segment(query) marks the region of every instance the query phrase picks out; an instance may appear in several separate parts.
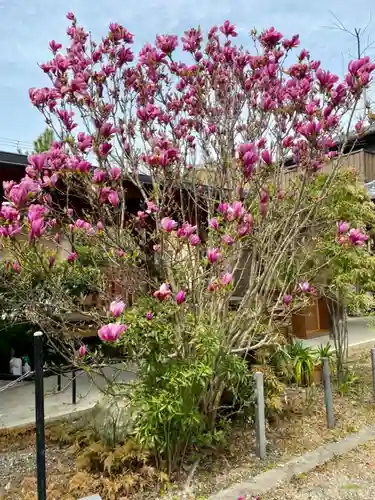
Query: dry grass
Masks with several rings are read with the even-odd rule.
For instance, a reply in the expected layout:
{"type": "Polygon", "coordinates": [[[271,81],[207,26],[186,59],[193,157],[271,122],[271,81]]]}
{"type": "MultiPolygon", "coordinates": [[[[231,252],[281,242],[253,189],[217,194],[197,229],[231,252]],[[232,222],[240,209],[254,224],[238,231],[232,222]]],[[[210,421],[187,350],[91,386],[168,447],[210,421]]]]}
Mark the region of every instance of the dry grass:
{"type": "MultiPolygon", "coordinates": [[[[78,497],[94,493],[100,493],[104,500],[118,500],[122,499],[145,500],[159,498],[164,494],[171,499],[183,498],[194,499],[203,499],[213,492],[280,464],[295,456],[318,447],[326,442],[338,440],[364,426],[373,425],[375,418],[375,405],[372,399],[371,365],[368,353],[358,356],[351,361],[351,367],[357,379],[343,388],[345,394],[334,393],[334,406],[337,426],[332,430],[326,429],[326,419],[322,391],[319,386],[304,390],[298,389],[289,389],[283,415],[274,420],[267,429],[268,449],[267,459],[261,462],[254,455],[254,432],[252,424],[238,425],[231,433],[226,447],[220,450],[207,450],[199,452],[199,464],[190,483],[194,486],[183,496],[179,493],[184,486],[189,473],[198,456],[193,456],[179,477],[175,477],[169,485],[151,466],[136,472],[128,471],[119,476],[91,473],[69,469],[62,462],[48,468],[48,499],[74,500],[78,497]]],[[[1,498],[8,500],[35,500],[35,481],[32,470],[30,476],[21,478],[16,476],[12,479],[12,488],[1,498]]],[[[35,438],[33,429],[17,433],[0,434],[0,450],[12,450],[28,447],[35,438]]],[[[46,434],[51,450],[58,449],[61,438],[61,425],[48,426],[46,434]]],[[[62,444],[60,455],[71,456],[72,448],[62,444]]]]}

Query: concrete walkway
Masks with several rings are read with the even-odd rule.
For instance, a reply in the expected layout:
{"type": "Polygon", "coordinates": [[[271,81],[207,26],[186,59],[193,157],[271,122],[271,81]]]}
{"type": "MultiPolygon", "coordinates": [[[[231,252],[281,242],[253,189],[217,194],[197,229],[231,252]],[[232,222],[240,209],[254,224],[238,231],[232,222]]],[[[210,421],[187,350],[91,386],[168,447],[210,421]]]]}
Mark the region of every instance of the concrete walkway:
{"type": "MultiPolygon", "coordinates": [[[[62,377],[61,385],[62,391],[57,393],[57,376],[48,377],[44,379],[45,405],[45,414],[46,420],[77,414],[93,407],[97,402],[106,386],[106,380],[98,374],[92,379],[82,372],[77,374],[76,384],[77,390],[76,405],[72,404],[72,385],[71,374],[62,377]]],[[[30,381],[26,381],[18,384],[0,393],[0,429],[10,428],[33,424],[35,423],[35,397],[34,382],[30,381]]],[[[115,368],[109,367],[104,369],[105,378],[113,380],[115,378],[122,381],[129,381],[134,378],[134,374],[127,372],[120,372],[115,368]]],[[[8,384],[10,381],[0,381],[0,389],[8,384]]]]}
{"type": "MultiPolygon", "coordinates": [[[[352,350],[365,348],[366,346],[371,347],[375,347],[375,317],[350,317],[348,320],[348,331],[349,349],[352,350]]],[[[333,340],[329,339],[329,334],[315,338],[302,341],[307,345],[314,347],[325,345],[329,342],[333,345],[333,340]]]]}

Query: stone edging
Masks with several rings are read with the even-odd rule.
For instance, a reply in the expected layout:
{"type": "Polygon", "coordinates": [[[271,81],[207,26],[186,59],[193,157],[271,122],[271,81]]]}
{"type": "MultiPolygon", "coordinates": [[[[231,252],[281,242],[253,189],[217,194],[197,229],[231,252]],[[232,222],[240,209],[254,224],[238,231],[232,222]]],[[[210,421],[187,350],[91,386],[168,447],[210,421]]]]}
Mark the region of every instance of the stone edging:
{"type": "Polygon", "coordinates": [[[337,456],[343,455],[357,447],[375,438],[375,426],[362,428],[359,432],[351,434],[338,442],[332,442],[321,446],[315,450],[307,453],[273,469],[267,471],[241,483],[238,483],[209,497],[209,500],[237,500],[239,497],[247,495],[258,495],[266,493],[276,487],[281,483],[286,482],[291,480],[293,476],[309,472],[337,456]]]}

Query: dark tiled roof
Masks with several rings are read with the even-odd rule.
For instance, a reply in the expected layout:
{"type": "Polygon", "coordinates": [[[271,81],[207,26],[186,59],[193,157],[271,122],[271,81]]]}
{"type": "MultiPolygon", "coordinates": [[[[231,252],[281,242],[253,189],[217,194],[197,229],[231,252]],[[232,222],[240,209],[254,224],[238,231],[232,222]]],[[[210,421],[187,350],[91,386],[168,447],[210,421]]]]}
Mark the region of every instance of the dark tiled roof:
{"type": "Polygon", "coordinates": [[[0,151],[0,163],[3,164],[7,164],[17,166],[21,166],[26,167],[28,164],[27,156],[22,154],[0,151]]]}

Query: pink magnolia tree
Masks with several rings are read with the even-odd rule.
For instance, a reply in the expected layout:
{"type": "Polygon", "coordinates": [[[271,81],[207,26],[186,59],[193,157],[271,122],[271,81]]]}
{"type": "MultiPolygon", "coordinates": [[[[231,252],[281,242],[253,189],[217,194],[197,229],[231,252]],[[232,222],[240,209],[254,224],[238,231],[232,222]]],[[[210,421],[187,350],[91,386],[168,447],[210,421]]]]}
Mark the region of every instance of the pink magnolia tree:
{"type": "MultiPolygon", "coordinates": [[[[30,156],[25,178],[20,183],[8,182],[0,215],[2,243],[11,257],[6,272],[24,286],[22,311],[59,342],[66,313],[83,309],[103,343],[116,343],[139,368],[145,360],[158,366],[200,359],[210,360],[198,377],[191,376],[194,410],[205,414],[213,426],[222,396],[228,385],[228,373],[235,372],[244,354],[278,340],[280,319],[285,318],[308,301],[314,291],[303,271],[314,250],[315,235],[309,230],[341,164],[341,156],[362,91],[369,84],[374,66],[368,57],[351,62],[344,80],[322,68],[307,50],[299,50],[299,37],[286,38],[274,28],[250,33],[254,47],[251,52],[235,44],[236,28],[228,21],[204,34],[199,28],[187,30],[180,39],[173,35],[158,35],[153,44],[147,43],[136,56],[132,48],[134,36],[119,24],[111,23],[107,34],[97,44],[69,12],[68,47],[51,40],[52,60],[40,65],[50,82],[45,88],[30,89],[30,101],[40,111],[57,139],[48,152],[30,156]],[[86,308],[61,286],[61,277],[90,267],[90,278],[101,301],[100,307],[86,308]],[[305,196],[323,164],[336,156],[335,164],[315,199],[305,196]],[[132,294],[127,299],[108,290],[113,281],[132,294]],[[35,273],[47,292],[33,289],[35,273]],[[299,176],[291,180],[290,165],[298,169],[299,176]]],[[[92,360],[81,346],[79,364],[92,360]]],[[[330,227],[320,223],[319,232],[333,231],[330,227]]],[[[363,122],[355,124],[357,133],[361,133],[363,122]]],[[[66,356],[77,355],[67,348],[66,356]]]]}

